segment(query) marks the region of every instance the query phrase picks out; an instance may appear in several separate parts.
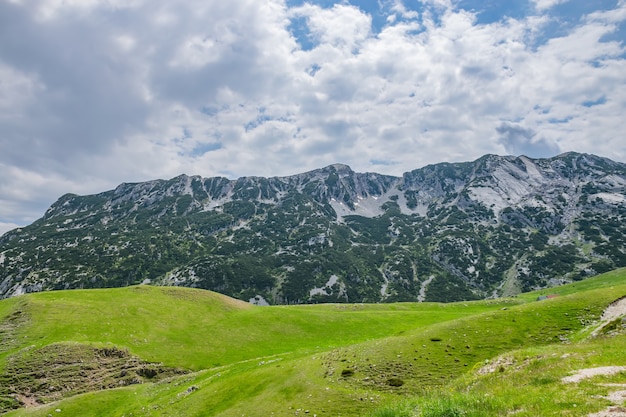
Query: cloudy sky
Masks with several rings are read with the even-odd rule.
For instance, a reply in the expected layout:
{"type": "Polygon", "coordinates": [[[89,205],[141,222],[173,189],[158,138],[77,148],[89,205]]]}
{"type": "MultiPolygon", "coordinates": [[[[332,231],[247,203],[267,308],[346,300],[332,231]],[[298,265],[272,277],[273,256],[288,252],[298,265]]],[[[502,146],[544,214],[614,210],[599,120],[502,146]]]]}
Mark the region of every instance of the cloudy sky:
{"type": "Polygon", "coordinates": [[[626,162],[626,0],[179,0],[0,0],[0,233],[38,218],[64,193],[91,194],[111,189],[120,183],[173,177],[180,174],[229,177],[290,175],[339,162],[348,164],[355,170],[398,175],[430,163],[473,160],[487,153],[548,157],[567,151],[592,153],[626,162]]]}

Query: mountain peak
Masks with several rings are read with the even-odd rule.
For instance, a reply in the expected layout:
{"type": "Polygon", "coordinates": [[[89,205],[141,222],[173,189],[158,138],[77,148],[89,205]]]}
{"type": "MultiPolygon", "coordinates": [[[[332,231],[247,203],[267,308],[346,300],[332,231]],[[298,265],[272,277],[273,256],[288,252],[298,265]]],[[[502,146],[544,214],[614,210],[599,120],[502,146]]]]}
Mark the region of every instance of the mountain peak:
{"type": "Polygon", "coordinates": [[[322,168],[315,169],[311,171],[307,172],[303,174],[298,174],[295,176],[306,175],[326,174],[335,173],[341,176],[346,176],[351,175],[355,173],[349,165],[339,163],[335,163],[322,168]]]}
{"type": "Polygon", "coordinates": [[[337,163],[330,165],[326,167],[326,169],[330,169],[343,173],[351,173],[355,172],[351,169],[351,167],[345,164],[337,163]]]}
{"type": "Polygon", "coordinates": [[[355,173],[348,165],[338,164],[287,177],[204,178],[182,175],[172,179],[120,184],[116,189],[89,196],[65,195],[49,208],[42,220],[0,237],[0,297],[50,289],[123,286],[143,282],[206,288],[248,301],[281,304],[317,302],[446,301],[500,296],[579,279],[626,264],[624,237],[626,233],[626,165],[592,155],[568,153],[549,159],[488,155],[471,162],[432,164],[397,177],[371,173],[355,173]]]}

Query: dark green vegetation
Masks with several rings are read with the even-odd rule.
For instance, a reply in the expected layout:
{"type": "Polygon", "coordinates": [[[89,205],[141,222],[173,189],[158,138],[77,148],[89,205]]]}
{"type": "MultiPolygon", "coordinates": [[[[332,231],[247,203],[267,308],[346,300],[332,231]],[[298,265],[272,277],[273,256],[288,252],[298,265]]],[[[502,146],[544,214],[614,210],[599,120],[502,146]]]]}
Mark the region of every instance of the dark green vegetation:
{"type": "Polygon", "coordinates": [[[233,181],[223,178],[180,177],[137,184],[122,184],[114,190],[91,196],[63,195],[36,223],[0,236],[0,297],[52,289],[119,287],[145,282],[210,289],[246,301],[254,298],[276,304],[337,302],[458,301],[503,296],[579,280],[626,265],[626,166],[600,157],[571,153],[548,159],[536,160],[488,155],[473,162],[433,165],[407,173],[400,178],[371,173],[359,174],[341,165],[283,178],[242,178],[233,181]]]}
{"type": "MultiPolygon", "coordinates": [[[[559,297],[537,302],[538,292],[508,299],[451,303],[340,304],[258,307],[207,291],[182,288],[140,286],[118,289],[83,290],[44,292],[0,301],[0,393],[4,409],[29,405],[6,414],[12,416],[80,415],[85,416],[307,416],[505,416],[513,414],[521,416],[585,416],[610,405],[603,397],[611,389],[593,380],[568,385],[560,381],[573,370],[595,366],[625,366],[626,339],[621,320],[613,319],[595,336],[590,336],[607,306],[626,295],[626,270],[622,269],[549,291],[559,297]],[[63,398],[48,405],[36,405],[63,398]]],[[[599,379],[604,382],[626,383],[626,372],[599,379]]]]}

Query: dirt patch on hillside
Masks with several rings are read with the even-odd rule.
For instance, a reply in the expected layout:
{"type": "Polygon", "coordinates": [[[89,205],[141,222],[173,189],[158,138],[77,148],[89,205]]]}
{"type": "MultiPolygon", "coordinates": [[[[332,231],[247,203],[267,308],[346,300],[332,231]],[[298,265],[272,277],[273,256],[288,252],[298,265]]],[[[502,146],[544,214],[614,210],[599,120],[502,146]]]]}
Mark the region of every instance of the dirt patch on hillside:
{"type": "Polygon", "coordinates": [[[562,381],[565,383],[576,383],[588,378],[591,378],[597,376],[607,376],[626,371],[626,366],[607,366],[605,367],[601,367],[582,369],[577,371],[572,375],[563,378],[562,381]]]}
{"type": "MultiPolygon", "coordinates": [[[[606,409],[596,413],[591,414],[587,417],[626,417],[626,409],[623,405],[626,398],[626,384],[600,384],[603,386],[622,389],[611,391],[605,398],[613,404],[606,409]]],[[[607,366],[603,367],[589,368],[578,370],[573,374],[562,379],[562,382],[567,383],[577,383],[585,379],[592,378],[598,376],[608,376],[620,373],[621,372],[626,372],[626,366],[607,366]]]]}
{"type": "Polygon", "coordinates": [[[26,312],[26,308],[22,305],[17,307],[14,311],[3,319],[0,323],[0,352],[6,352],[18,346],[20,342],[18,339],[17,335],[20,330],[30,322],[29,314],[26,312]]]}
{"type": "Polygon", "coordinates": [[[607,307],[603,314],[601,319],[604,321],[610,321],[616,318],[626,315],[626,296],[617,300],[607,307]]]}
{"type": "Polygon", "coordinates": [[[626,315],[626,297],[622,297],[609,305],[604,312],[600,319],[600,322],[590,336],[596,337],[602,334],[609,334],[613,332],[618,332],[624,329],[624,318],[626,315]]]}
{"type": "Polygon", "coordinates": [[[626,384],[601,384],[604,386],[611,387],[615,387],[622,388],[621,390],[610,392],[605,398],[610,401],[613,405],[604,410],[594,414],[590,414],[589,417],[626,417],[626,409],[623,405],[626,400],[626,384]]]}
{"type": "Polygon", "coordinates": [[[0,375],[0,413],[10,409],[40,405],[82,393],[124,386],[162,379],[174,375],[186,373],[185,370],[166,367],[161,364],[146,362],[132,355],[126,350],[115,347],[105,347],[101,348],[80,344],[61,343],[46,346],[38,349],[26,348],[8,358],[5,369],[0,375]]]}

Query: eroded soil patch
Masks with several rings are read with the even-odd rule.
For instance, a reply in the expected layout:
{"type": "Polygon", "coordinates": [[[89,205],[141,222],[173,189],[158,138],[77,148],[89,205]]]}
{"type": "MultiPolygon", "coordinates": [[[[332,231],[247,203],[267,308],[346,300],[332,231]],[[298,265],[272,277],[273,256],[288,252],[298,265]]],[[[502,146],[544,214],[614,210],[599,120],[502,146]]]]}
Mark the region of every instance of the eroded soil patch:
{"type": "Polygon", "coordinates": [[[82,393],[158,380],[174,375],[186,373],[185,370],[167,367],[157,363],[149,363],[131,355],[128,351],[114,347],[105,347],[101,348],[77,343],[60,343],[46,346],[38,349],[26,348],[8,358],[5,368],[0,375],[0,412],[16,408],[39,405],[82,393]]]}
{"type": "Polygon", "coordinates": [[[6,352],[19,346],[19,343],[17,335],[20,329],[29,323],[30,319],[29,315],[23,305],[21,308],[17,308],[9,315],[4,318],[0,323],[0,353],[6,352]]]}
{"type": "Polygon", "coordinates": [[[584,379],[591,378],[597,376],[606,376],[615,374],[626,371],[626,366],[604,366],[606,367],[601,367],[581,369],[577,371],[573,374],[569,376],[563,378],[562,381],[566,383],[576,383],[581,381],[584,379]]]}

